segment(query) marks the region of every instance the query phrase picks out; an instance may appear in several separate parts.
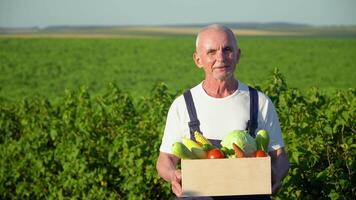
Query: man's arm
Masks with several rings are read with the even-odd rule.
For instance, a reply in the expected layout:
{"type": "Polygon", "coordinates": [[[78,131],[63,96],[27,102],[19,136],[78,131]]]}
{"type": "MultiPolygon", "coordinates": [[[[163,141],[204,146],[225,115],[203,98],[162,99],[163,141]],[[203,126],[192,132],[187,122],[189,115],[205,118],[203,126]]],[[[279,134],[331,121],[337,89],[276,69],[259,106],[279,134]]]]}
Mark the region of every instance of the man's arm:
{"type": "Polygon", "coordinates": [[[285,151],[284,148],[280,148],[280,149],[273,151],[269,152],[270,157],[271,155],[272,179],[272,194],[276,194],[281,185],[283,179],[287,174],[290,167],[288,156],[285,151]]]}
{"type": "Polygon", "coordinates": [[[173,193],[177,195],[178,197],[182,195],[181,180],[181,171],[177,169],[176,168],[179,158],[171,154],[160,152],[156,165],[157,173],[158,171],[159,176],[166,180],[166,181],[171,183],[173,193]]]}

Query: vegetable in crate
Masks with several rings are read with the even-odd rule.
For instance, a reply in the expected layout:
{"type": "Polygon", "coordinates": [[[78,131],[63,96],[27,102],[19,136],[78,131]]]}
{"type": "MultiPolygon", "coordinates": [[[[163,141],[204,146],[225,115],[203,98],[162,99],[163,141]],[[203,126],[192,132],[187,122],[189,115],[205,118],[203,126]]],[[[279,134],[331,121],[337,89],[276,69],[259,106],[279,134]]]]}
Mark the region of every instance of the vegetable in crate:
{"type": "Polygon", "coordinates": [[[256,144],[255,139],[251,137],[247,131],[235,130],[231,132],[226,136],[225,136],[221,143],[221,146],[229,149],[233,149],[233,145],[234,143],[243,151],[245,155],[250,156],[248,155],[253,155],[256,150],[256,144]]]}
{"type": "Polygon", "coordinates": [[[225,158],[224,154],[223,153],[220,149],[216,148],[209,150],[207,154],[207,157],[211,159],[218,159],[225,158]]]}
{"type": "Polygon", "coordinates": [[[268,132],[265,130],[259,130],[256,135],[256,146],[258,150],[263,150],[264,152],[268,152],[268,150],[269,140],[270,140],[268,132]]]}
{"type": "Polygon", "coordinates": [[[194,133],[194,137],[197,143],[199,143],[201,145],[211,145],[213,146],[209,140],[203,136],[200,132],[196,131],[194,133]]]}
{"type": "Polygon", "coordinates": [[[187,138],[183,138],[182,141],[183,144],[198,158],[202,159],[207,158],[207,153],[203,150],[202,146],[197,143],[196,142],[192,140],[187,138]]]}
{"type": "Polygon", "coordinates": [[[184,144],[180,142],[177,142],[173,144],[172,149],[172,153],[176,156],[182,159],[195,159],[196,157],[184,144]]]}
{"type": "Polygon", "coordinates": [[[242,148],[239,148],[235,143],[231,144],[233,145],[233,147],[235,155],[237,158],[241,158],[246,157],[244,153],[241,149],[242,148]]]}
{"type": "Polygon", "coordinates": [[[225,147],[221,147],[220,150],[224,153],[225,157],[232,158],[236,158],[235,155],[235,153],[233,149],[229,149],[225,147]]]}
{"type": "Polygon", "coordinates": [[[260,149],[255,152],[255,157],[267,157],[267,153],[264,151],[260,149]]]}
{"type": "Polygon", "coordinates": [[[213,145],[209,144],[203,144],[202,146],[203,150],[207,152],[208,151],[212,149],[217,148],[213,145]]]}

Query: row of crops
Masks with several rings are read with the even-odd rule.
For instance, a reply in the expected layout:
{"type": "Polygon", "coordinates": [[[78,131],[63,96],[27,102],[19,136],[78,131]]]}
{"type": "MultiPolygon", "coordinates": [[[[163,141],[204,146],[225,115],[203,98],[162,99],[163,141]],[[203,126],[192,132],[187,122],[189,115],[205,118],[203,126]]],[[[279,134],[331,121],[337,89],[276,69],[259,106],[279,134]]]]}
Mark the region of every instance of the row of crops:
{"type": "MultiPolygon", "coordinates": [[[[169,185],[158,177],[155,167],[167,111],[171,102],[178,95],[170,93],[165,84],[158,84],[147,96],[134,101],[129,94],[122,92],[115,84],[110,84],[102,95],[92,96],[85,87],[66,91],[65,95],[55,103],[45,98],[25,98],[16,102],[0,100],[0,199],[166,199],[173,198],[169,185]]],[[[276,199],[353,199],[356,195],[355,182],[356,158],[356,89],[351,89],[336,92],[332,95],[325,95],[316,89],[304,90],[289,88],[280,73],[277,70],[266,85],[256,86],[270,96],[277,108],[291,165],[290,171],[276,199]]]]}

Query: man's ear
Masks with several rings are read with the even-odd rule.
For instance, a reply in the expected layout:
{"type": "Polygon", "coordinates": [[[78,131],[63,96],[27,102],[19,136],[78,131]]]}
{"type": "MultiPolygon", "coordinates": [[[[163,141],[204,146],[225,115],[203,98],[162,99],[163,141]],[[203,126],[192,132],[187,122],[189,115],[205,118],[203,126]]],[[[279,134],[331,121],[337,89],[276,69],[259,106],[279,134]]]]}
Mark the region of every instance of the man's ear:
{"type": "Polygon", "coordinates": [[[236,63],[238,64],[240,59],[241,53],[241,49],[239,48],[237,48],[237,56],[236,54],[237,58],[236,63]]]}
{"type": "Polygon", "coordinates": [[[195,63],[198,68],[203,68],[203,65],[201,64],[201,60],[198,54],[196,53],[198,52],[194,52],[193,55],[193,59],[195,63]]]}

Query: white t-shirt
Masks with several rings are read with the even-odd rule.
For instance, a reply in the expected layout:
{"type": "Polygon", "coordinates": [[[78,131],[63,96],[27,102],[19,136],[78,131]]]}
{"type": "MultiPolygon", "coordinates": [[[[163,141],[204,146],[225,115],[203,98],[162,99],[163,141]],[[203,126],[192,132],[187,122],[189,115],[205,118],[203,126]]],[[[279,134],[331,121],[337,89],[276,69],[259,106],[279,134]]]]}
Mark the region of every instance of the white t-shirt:
{"type": "MultiPolygon", "coordinates": [[[[232,94],[223,98],[215,98],[208,95],[204,90],[201,83],[191,89],[192,96],[197,113],[197,117],[200,122],[200,129],[206,138],[221,140],[229,133],[234,130],[246,130],[247,121],[250,119],[250,99],[248,86],[238,81],[238,89],[232,94]]],[[[159,151],[171,154],[172,145],[176,142],[181,142],[183,137],[190,138],[190,132],[188,124],[190,120],[183,94],[175,99],[170,108],[168,114],[162,142],[159,151]]],[[[258,128],[255,130],[266,129],[270,136],[269,151],[272,151],[284,147],[284,143],[282,137],[278,117],[274,105],[268,97],[262,93],[258,92],[259,101],[258,118],[258,128]]]]}

